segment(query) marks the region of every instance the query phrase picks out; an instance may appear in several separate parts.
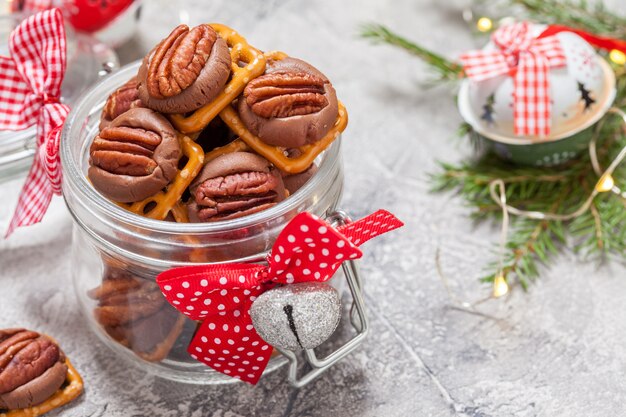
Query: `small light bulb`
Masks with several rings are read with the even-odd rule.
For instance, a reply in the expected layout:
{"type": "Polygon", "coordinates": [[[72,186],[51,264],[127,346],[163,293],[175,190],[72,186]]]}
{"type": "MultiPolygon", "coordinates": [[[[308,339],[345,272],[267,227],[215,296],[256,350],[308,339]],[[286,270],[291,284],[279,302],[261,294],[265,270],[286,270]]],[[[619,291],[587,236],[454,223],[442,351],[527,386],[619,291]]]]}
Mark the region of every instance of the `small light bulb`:
{"type": "Polygon", "coordinates": [[[477,22],[477,29],[481,32],[487,32],[491,30],[493,26],[493,23],[491,19],[487,17],[481,17],[477,22]]]}
{"type": "Polygon", "coordinates": [[[610,51],[609,56],[610,60],[614,63],[622,66],[626,65],[626,54],[623,52],[619,50],[614,49],[610,51]]]}
{"type": "Polygon", "coordinates": [[[495,278],[494,280],[493,291],[493,295],[496,299],[497,298],[501,297],[507,294],[509,290],[509,286],[505,278],[502,274],[499,273],[495,278]]]}
{"type": "Polygon", "coordinates": [[[612,190],[612,189],[614,185],[614,181],[613,177],[609,174],[604,174],[600,179],[596,185],[596,190],[599,192],[606,192],[612,190]]]}

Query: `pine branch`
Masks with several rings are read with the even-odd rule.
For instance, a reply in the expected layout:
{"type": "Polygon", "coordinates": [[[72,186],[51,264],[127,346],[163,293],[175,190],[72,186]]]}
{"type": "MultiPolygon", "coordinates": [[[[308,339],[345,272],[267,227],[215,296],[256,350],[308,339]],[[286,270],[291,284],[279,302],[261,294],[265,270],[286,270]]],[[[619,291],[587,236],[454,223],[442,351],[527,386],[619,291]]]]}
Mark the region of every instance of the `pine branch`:
{"type": "Polygon", "coordinates": [[[370,23],[363,26],[360,35],[365,38],[369,39],[375,43],[383,43],[398,47],[420,58],[439,74],[439,79],[442,80],[454,81],[459,80],[462,76],[463,70],[461,65],[449,60],[441,55],[427,49],[404,38],[382,25],[370,23]]]}
{"type": "MultiPolygon", "coordinates": [[[[516,223],[513,233],[506,244],[508,251],[505,256],[503,264],[503,272],[508,278],[515,277],[525,290],[529,285],[539,274],[539,264],[548,265],[552,256],[558,253],[558,247],[564,243],[561,222],[536,221],[527,219],[522,219],[516,223]]],[[[493,282],[496,273],[490,272],[491,273],[482,279],[486,282],[493,282]]],[[[493,261],[488,267],[491,272],[497,270],[497,261],[493,261]]]]}
{"type": "Polygon", "coordinates": [[[626,18],[608,10],[601,1],[596,1],[588,2],[584,0],[511,0],[512,5],[519,5],[525,8],[533,19],[540,22],[551,23],[557,23],[588,31],[600,35],[609,36],[621,39],[626,39],[626,18]]]}
{"type": "MultiPolygon", "coordinates": [[[[558,168],[514,167],[489,153],[476,160],[457,165],[440,163],[442,170],[431,177],[434,191],[453,191],[459,194],[473,210],[473,217],[479,220],[492,220],[496,225],[501,226],[501,209],[492,199],[489,193],[489,184],[495,179],[502,179],[506,185],[507,204],[526,210],[554,213],[570,213],[586,200],[598,179],[591,167],[589,156],[584,154],[578,159],[558,168]]],[[[516,278],[525,289],[539,274],[541,265],[549,265],[553,256],[566,246],[590,258],[600,259],[613,255],[622,258],[626,255],[626,200],[612,192],[596,196],[589,211],[569,222],[527,219],[513,216],[506,246],[507,250],[503,260],[504,273],[511,278],[516,278]]],[[[601,128],[600,137],[606,138],[599,144],[598,155],[604,167],[626,143],[626,138],[621,133],[621,124],[608,120],[601,128]]],[[[619,169],[613,174],[617,184],[626,184],[626,169],[619,169]]],[[[487,266],[489,273],[483,280],[493,281],[498,265],[495,260],[487,266]]]]}

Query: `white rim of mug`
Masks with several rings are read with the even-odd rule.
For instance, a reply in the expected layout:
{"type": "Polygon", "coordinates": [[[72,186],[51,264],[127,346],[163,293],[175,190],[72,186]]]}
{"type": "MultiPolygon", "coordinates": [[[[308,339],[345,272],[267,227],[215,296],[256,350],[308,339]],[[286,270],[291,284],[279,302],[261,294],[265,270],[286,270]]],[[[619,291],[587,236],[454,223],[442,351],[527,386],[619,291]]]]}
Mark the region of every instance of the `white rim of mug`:
{"type": "Polygon", "coordinates": [[[600,57],[597,57],[599,64],[603,70],[607,87],[609,91],[596,114],[581,125],[560,134],[556,136],[543,139],[531,139],[507,136],[499,134],[486,130],[477,120],[471,109],[469,102],[469,86],[470,80],[464,79],[461,84],[458,96],[458,108],[461,115],[465,122],[469,124],[475,132],[493,141],[515,146],[534,145],[551,143],[567,139],[593,125],[601,119],[612,105],[616,95],[616,79],[615,74],[608,63],[600,57]]]}

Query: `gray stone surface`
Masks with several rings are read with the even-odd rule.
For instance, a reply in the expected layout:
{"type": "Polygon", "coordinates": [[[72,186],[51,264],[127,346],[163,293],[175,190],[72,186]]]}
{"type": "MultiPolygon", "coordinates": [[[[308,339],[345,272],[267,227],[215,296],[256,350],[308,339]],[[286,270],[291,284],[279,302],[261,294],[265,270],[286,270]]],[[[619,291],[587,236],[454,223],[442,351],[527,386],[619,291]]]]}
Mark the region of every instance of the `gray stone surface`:
{"type": "MultiPolygon", "coordinates": [[[[448,90],[442,88],[422,89],[428,77],[422,64],[397,49],[371,46],[356,36],[359,23],[374,20],[391,25],[398,31],[452,56],[476,44],[460,19],[459,4],[434,0],[381,2],[356,0],[307,2],[301,1],[145,1],[146,5],[138,37],[121,51],[123,60],[130,61],[147,50],[179,21],[178,6],[186,8],[190,22],[219,21],[235,27],[259,48],[282,50],[312,62],[329,76],[350,112],[350,125],[344,137],[346,188],[342,206],[358,217],[383,206],[407,222],[404,229],[367,246],[362,270],[367,280],[367,298],[372,324],[372,334],[363,347],[306,388],[297,391],[286,384],[284,368],[263,379],[256,388],[241,384],[218,387],[181,386],[129,369],[90,333],[80,315],[70,280],[71,219],[61,199],[56,199],[42,224],[18,232],[9,240],[0,242],[0,327],[27,326],[56,336],[86,379],[86,392],[77,402],[49,416],[282,416],[623,416],[626,408],[626,323],[624,266],[616,262],[605,267],[582,262],[568,252],[526,293],[517,290],[509,297],[482,305],[491,318],[455,310],[436,272],[435,251],[441,250],[441,264],[455,295],[472,301],[484,297],[490,289],[476,281],[498,237],[497,228],[473,225],[459,200],[449,195],[429,195],[427,173],[436,170],[436,159],[454,160],[470,154],[468,145],[452,137],[459,120],[448,90]]],[[[17,198],[20,181],[0,184],[0,231],[5,229],[17,198]]]]}

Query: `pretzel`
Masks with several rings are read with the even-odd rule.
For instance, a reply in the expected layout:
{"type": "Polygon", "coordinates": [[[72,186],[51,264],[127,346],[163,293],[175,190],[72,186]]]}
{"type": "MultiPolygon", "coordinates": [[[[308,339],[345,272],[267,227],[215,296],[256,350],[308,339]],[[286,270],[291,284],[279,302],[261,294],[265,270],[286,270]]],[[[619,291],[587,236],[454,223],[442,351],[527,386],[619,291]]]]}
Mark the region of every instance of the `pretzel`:
{"type": "Polygon", "coordinates": [[[248,151],[251,149],[242,139],[238,138],[226,145],[221,147],[216,148],[209,152],[205,153],[205,164],[222,155],[230,153],[248,151]]]}
{"type": "Polygon", "coordinates": [[[220,112],[220,116],[232,131],[253,150],[271,162],[278,168],[285,172],[293,174],[303,172],[310,166],[317,156],[331,144],[347,126],[348,118],[347,112],[341,101],[338,104],[338,116],[333,126],[327,134],[317,142],[299,147],[301,155],[297,157],[291,158],[285,155],[282,148],[271,146],[265,143],[247,129],[235,110],[229,105],[220,112]]]}
{"type": "Polygon", "coordinates": [[[278,61],[283,60],[283,59],[288,57],[289,56],[285,53],[281,51],[270,51],[264,53],[265,58],[269,61],[270,60],[278,61]]]}
{"type": "Polygon", "coordinates": [[[148,353],[136,352],[137,355],[143,359],[150,362],[159,362],[163,360],[171,350],[181,333],[185,322],[185,316],[179,314],[179,315],[174,326],[166,338],[158,344],[152,352],[148,353]]]}
{"type": "Polygon", "coordinates": [[[65,363],[68,369],[64,388],[60,388],[55,394],[40,404],[28,408],[9,411],[5,413],[0,412],[0,417],[36,417],[69,403],[79,396],[83,390],[83,380],[67,358],[66,357],[65,363]]]}
{"type": "Polygon", "coordinates": [[[172,207],[171,212],[176,222],[181,223],[189,223],[189,219],[187,210],[180,200],[172,207]]]}
{"type": "Polygon", "coordinates": [[[175,208],[184,192],[203,167],[204,157],[204,152],[201,146],[188,137],[183,135],[179,135],[184,155],[188,157],[188,161],[181,171],[180,169],[175,178],[167,187],[165,192],[161,191],[156,194],[141,201],[130,204],[119,204],[123,207],[136,214],[146,217],[158,220],[164,220],[170,211],[174,210],[174,216],[180,214],[182,208],[175,208]],[[151,203],[156,203],[156,206],[145,212],[145,207],[151,203]]]}
{"type": "Polygon", "coordinates": [[[266,58],[262,52],[248,44],[246,40],[234,30],[224,25],[218,24],[209,25],[223,38],[231,49],[231,60],[232,76],[222,92],[211,102],[196,110],[189,116],[178,114],[169,115],[173,125],[181,132],[188,134],[201,131],[225,108],[242,93],[247,83],[265,72],[266,58]],[[239,66],[240,62],[246,63],[244,67],[239,66]]]}

